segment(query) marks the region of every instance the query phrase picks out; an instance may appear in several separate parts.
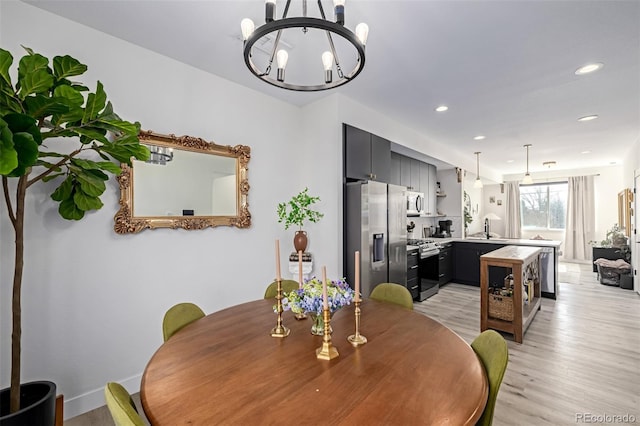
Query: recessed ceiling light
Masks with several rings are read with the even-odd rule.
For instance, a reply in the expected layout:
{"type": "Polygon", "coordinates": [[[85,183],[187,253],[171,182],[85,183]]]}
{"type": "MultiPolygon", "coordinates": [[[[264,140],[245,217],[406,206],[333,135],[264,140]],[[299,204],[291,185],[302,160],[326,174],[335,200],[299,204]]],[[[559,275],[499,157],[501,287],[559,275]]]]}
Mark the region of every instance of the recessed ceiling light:
{"type": "Polygon", "coordinates": [[[593,114],[595,115],[590,115],[579,118],[578,121],[584,122],[585,121],[589,121],[597,119],[600,116],[593,114]]]}
{"type": "Polygon", "coordinates": [[[437,112],[444,112],[448,110],[448,106],[445,105],[441,105],[435,108],[436,113],[437,112]]]}
{"type": "Polygon", "coordinates": [[[515,161],[511,159],[510,159],[505,162],[509,163],[513,163],[515,161]]]}
{"type": "Polygon", "coordinates": [[[584,150],[586,151],[582,151],[581,154],[589,154],[592,152],[589,150],[584,150]]]}
{"type": "Polygon", "coordinates": [[[576,75],[582,75],[594,72],[603,68],[604,64],[602,63],[590,63],[592,64],[587,64],[577,69],[575,72],[576,75]]]}
{"type": "Polygon", "coordinates": [[[484,140],[486,137],[482,135],[477,135],[479,136],[476,136],[472,139],[477,140],[484,140]]]}
{"type": "Polygon", "coordinates": [[[611,163],[610,161],[610,165],[614,165],[618,163],[616,161],[612,161],[611,163]]]}

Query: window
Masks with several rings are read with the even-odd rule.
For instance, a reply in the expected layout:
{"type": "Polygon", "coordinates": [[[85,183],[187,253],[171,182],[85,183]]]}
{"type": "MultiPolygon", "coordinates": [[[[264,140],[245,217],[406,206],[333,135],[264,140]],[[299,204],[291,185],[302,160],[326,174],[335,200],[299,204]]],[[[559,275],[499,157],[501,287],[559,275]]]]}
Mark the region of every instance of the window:
{"type": "Polygon", "coordinates": [[[559,183],[537,184],[520,186],[521,223],[523,228],[528,229],[565,229],[567,194],[568,186],[566,182],[559,183]]]}

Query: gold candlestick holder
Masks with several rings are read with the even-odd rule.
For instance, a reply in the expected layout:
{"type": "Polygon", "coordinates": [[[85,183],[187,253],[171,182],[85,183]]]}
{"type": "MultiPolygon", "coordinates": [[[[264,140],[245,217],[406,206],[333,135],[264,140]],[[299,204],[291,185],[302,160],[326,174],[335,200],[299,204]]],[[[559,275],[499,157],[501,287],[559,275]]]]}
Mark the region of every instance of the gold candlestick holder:
{"type": "Polygon", "coordinates": [[[321,347],[316,350],[317,359],[330,360],[339,356],[338,350],[333,346],[331,341],[330,326],[330,322],[331,316],[328,308],[324,308],[323,310],[324,330],[323,343],[321,347]]]}
{"type": "Polygon", "coordinates": [[[354,301],[355,309],[355,334],[348,336],[347,340],[355,347],[367,343],[367,338],[359,333],[361,312],[361,308],[360,307],[361,301],[354,301]]]}
{"type": "Polygon", "coordinates": [[[282,316],[283,309],[282,302],[282,284],[281,279],[277,279],[276,312],[277,310],[277,322],[276,326],[271,331],[271,336],[281,338],[287,337],[290,333],[290,329],[289,329],[283,325],[282,316]]]}

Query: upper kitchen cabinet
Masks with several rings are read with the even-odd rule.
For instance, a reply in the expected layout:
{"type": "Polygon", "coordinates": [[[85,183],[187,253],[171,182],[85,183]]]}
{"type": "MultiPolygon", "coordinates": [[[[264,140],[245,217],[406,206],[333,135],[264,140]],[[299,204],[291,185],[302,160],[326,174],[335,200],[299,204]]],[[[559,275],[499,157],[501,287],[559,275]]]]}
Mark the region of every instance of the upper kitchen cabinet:
{"type": "Polygon", "coordinates": [[[390,141],[357,128],[344,124],[343,129],[345,152],[345,174],[347,179],[362,180],[373,180],[388,183],[390,180],[391,158],[390,141]]]}
{"type": "Polygon", "coordinates": [[[430,164],[421,162],[420,165],[419,175],[420,187],[420,192],[424,193],[425,199],[424,212],[428,215],[436,215],[436,167],[430,164]]]}
{"type": "Polygon", "coordinates": [[[401,165],[402,155],[395,152],[391,152],[391,157],[390,178],[389,183],[396,185],[401,185],[401,165]]]}

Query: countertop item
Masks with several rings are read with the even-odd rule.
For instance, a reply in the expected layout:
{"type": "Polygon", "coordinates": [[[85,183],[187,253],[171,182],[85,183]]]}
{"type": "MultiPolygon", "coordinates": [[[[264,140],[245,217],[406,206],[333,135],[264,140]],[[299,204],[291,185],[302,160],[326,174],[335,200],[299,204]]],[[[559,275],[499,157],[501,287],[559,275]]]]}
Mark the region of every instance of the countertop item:
{"type": "Polygon", "coordinates": [[[354,306],[348,306],[334,313],[331,321],[333,343],[340,355],[331,361],[317,360],[315,350],[322,345],[322,337],[310,335],[311,320],[296,321],[290,311],[284,313],[282,323],[292,331],[287,338],[272,338],[269,331],[276,323],[272,300],[261,299],[228,308],[211,314],[184,327],[158,349],[147,365],[141,382],[141,398],[145,413],[153,425],[266,424],[416,424],[474,425],[482,413],[488,396],[488,385],[482,364],[471,347],[453,331],[426,316],[396,305],[363,299],[361,332],[369,341],[356,349],[348,343],[347,336],[354,333],[354,306]]]}
{"type": "Polygon", "coordinates": [[[439,242],[458,242],[481,243],[501,244],[508,245],[520,245],[542,247],[554,247],[559,248],[563,241],[553,240],[545,240],[523,239],[494,238],[486,239],[487,238],[469,237],[466,238],[443,238],[436,240],[439,242]]]}

